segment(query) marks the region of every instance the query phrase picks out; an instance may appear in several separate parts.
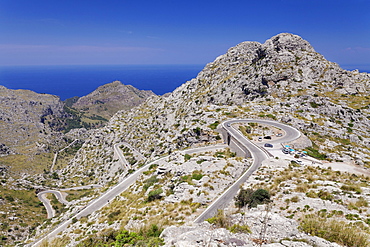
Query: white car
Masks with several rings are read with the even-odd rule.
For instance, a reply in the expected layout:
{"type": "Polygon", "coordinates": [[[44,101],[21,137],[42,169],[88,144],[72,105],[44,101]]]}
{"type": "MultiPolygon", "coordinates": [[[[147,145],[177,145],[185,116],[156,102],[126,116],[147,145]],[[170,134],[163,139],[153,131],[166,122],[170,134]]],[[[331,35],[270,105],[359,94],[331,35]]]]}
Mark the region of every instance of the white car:
{"type": "Polygon", "coordinates": [[[293,160],[291,161],[300,165],[303,165],[303,162],[300,160],[293,160]]]}

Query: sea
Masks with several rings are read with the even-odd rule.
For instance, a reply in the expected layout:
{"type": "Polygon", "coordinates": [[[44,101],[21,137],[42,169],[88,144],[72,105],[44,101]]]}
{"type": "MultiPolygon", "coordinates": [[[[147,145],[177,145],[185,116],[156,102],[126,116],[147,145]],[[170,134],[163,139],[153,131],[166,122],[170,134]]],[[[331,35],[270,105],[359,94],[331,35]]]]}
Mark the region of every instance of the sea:
{"type": "MultiPolygon", "coordinates": [[[[200,71],[204,68],[205,64],[196,64],[194,65],[80,65],[26,66],[0,66],[0,84],[10,89],[26,89],[41,93],[53,94],[58,96],[63,100],[76,96],[80,97],[86,95],[95,90],[99,86],[118,80],[127,85],[131,85],[142,90],[151,90],[159,96],[172,91],[187,81],[195,78],[200,71]]],[[[370,72],[370,65],[344,65],[343,68],[350,70],[358,69],[362,72],[370,72]]]]}
{"type": "Polygon", "coordinates": [[[53,94],[58,96],[63,100],[76,96],[80,97],[86,95],[95,90],[99,86],[118,80],[127,85],[131,85],[142,90],[151,90],[159,96],[172,91],[187,81],[195,78],[205,65],[195,64],[197,65],[76,65],[60,66],[0,66],[0,85],[10,89],[26,89],[41,93],[53,94]]]}

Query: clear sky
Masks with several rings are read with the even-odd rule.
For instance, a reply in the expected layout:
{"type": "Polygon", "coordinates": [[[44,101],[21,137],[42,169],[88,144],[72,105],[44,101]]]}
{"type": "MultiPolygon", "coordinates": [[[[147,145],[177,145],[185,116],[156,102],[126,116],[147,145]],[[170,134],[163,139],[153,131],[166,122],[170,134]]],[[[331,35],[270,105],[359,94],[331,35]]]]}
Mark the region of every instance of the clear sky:
{"type": "Polygon", "coordinates": [[[212,61],[218,56],[225,53],[227,49],[243,41],[256,41],[261,42],[281,32],[289,32],[299,35],[310,42],[316,50],[321,53],[329,60],[343,65],[352,64],[370,64],[370,0],[221,0],[184,0],[180,1],[174,0],[50,0],[0,0],[0,65],[49,65],[72,64],[205,64],[212,61]]]}

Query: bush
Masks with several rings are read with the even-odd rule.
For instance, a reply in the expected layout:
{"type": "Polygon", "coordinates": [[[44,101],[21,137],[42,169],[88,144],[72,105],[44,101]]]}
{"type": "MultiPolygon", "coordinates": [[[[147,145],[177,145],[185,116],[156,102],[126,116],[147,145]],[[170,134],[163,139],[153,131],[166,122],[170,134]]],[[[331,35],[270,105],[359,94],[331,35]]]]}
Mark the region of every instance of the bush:
{"type": "Polygon", "coordinates": [[[311,147],[308,147],[307,150],[307,154],[312,157],[316,158],[320,160],[324,160],[328,157],[324,154],[322,154],[317,150],[311,147]]]}
{"type": "Polygon", "coordinates": [[[157,182],[158,182],[158,180],[156,176],[155,175],[151,177],[146,180],[145,179],[145,184],[143,186],[144,191],[148,191],[146,190],[153,185],[157,182]]]}
{"type": "Polygon", "coordinates": [[[235,199],[236,200],[235,205],[240,208],[247,206],[250,208],[255,207],[260,204],[269,203],[270,201],[270,196],[269,192],[263,189],[256,189],[258,190],[254,191],[251,189],[241,189],[239,193],[235,199]]]}
{"type": "Polygon", "coordinates": [[[133,245],[140,240],[143,240],[144,238],[138,234],[134,232],[129,232],[125,230],[118,234],[116,238],[115,246],[123,246],[126,244],[133,245]]]}
{"type": "Polygon", "coordinates": [[[228,228],[228,230],[232,233],[251,233],[251,232],[250,228],[246,225],[243,225],[235,224],[228,228]]]}
{"type": "Polygon", "coordinates": [[[187,160],[191,159],[192,156],[188,154],[185,154],[184,157],[185,161],[189,161],[187,160]]]}
{"type": "Polygon", "coordinates": [[[209,125],[209,127],[213,130],[217,129],[218,124],[219,126],[219,121],[215,121],[214,123],[209,125]]]}
{"type": "Polygon", "coordinates": [[[161,198],[160,194],[163,193],[163,190],[160,188],[149,192],[147,200],[149,202],[153,201],[157,199],[160,199],[161,198]]]}
{"type": "Polygon", "coordinates": [[[195,180],[200,180],[203,176],[200,171],[194,171],[191,178],[195,180]]]}
{"type": "Polygon", "coordinates": [[[155,247],[160,246],[164,244],[163,239],[159,237],[163,229],[154,224],[149,225],[151,226],[145,226],[140,229],[139,233],[135,232],[130,232],[126,230],[121,231],[107,230],[95,235],[91,235],[76,246],[80,247],[101,246],[113,246],[117,247],[124,246],[136,246],[155,247]]]}

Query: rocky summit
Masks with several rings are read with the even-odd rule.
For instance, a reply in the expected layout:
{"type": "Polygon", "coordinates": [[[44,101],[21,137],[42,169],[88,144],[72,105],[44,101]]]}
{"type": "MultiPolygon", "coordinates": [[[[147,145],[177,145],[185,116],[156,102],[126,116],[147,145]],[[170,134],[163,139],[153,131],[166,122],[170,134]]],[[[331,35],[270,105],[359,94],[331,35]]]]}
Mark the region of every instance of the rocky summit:
{"type": "Polygon", "coordinates": [[[99,87],[91,93],[78,99],[71,107],[74,108],[85,113],[89,113],[91,115],[97,115],[107,119],[110,119],[117,111],[122,110],[128,110],[140,104],[147,98],[151,96],[155,95],[152,91],[146,90],[140,90],[130,85],[124,85],[119,81],[115,81],[99,87]]]}
{"type": "MultiPolygon", "coordinates": [[[[233,47],[210,63],[193,79],[166,95],[149,97],[143,103],[129,111],[118,111],[104,127],[92,131],[74,157],[63,167],[54,171],[53,179],[47,181],[55,189],[67,194],[68,203],[63,206],[55,202],[54,206],[60,209],[53,218],[34,229],[26,242],[31,243],[48,233],[50,227],[69,219],[70,224],[45,245],[77,246],[123,245],[154,246],[337,246],[369,246],[369,206],[370,130],[370,74],[344,70],[315,51],[309,42],[296,35],[283,33],[270,38],[264,43],[244,42],[233,47]],[[194,223],[199,215],[240,177],[253,162],[249,156],[238,157],[234,150],[226,145],[228,140],[223,140],[221,122],[234,119],[273,120],[293,127],[301,132],[301,137],[288,145],[298,150],[282,152],[282,146],[265,146],[270,155],[242,186],[237,195],[206,222],[194,223]],[[132,176],[137,179],[126,190],[105,201],[101,209],[79,216],[90,202],[102,200],[116,190],[110,187],[132,176]]],[[[277,141],[282,131],[267,124],[251,122],[230,125],[257,145],[268,144],[268,140],[277,141]]],[[[84,107],[101,104],[94,96],[86,99],[84,107]]],[[[27,177],[27,181],[35,183],[38,177],[27,177]]],[[[103,87],[96,95],[103,94],[103,87]]]]}

